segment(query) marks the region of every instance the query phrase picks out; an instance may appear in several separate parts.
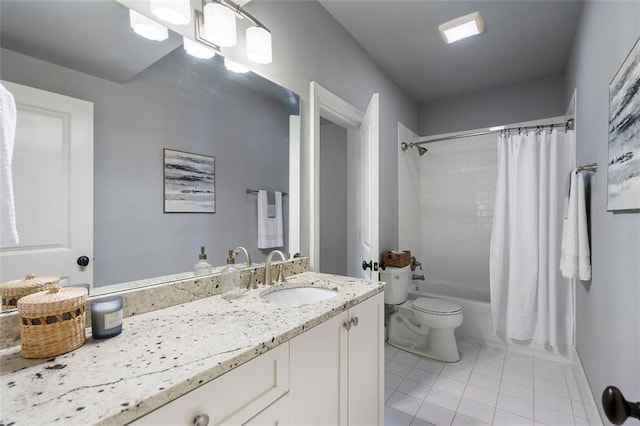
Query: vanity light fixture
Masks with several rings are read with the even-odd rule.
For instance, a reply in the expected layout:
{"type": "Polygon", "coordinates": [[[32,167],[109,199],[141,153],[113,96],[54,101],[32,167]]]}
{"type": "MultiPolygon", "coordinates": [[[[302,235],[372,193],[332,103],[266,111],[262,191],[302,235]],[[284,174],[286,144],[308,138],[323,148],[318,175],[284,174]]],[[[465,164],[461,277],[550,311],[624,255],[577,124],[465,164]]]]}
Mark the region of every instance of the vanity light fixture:
{"type": "Polygon", "coordinates": [[[188,54],[197,58],[204,59],[209,59],[213,58],[216,54],[215,50],[201,43],[192,40],[186,37],[183,37],[183,46],[185,50],[188,54]]]}
{"type": "Polygon", "coordinates": [[[203,13],[195,9],[195,28],[196,40],[208,45],[217,51],[222,47],[230,47],[236,44],[237,40],[236,29],[236,18],[249,20],[252,25],[246,31],[246,43],[247,55],[251,61],[264,64],[272,63],[272,44],[270,31],[254,17],[237,4],[230,0],[203,0],[203,13]]]}
{"type": "Polygon", "coordinates": [[[484,31],[484,22],[480,12],[473,12],[473,13],[460,17],[454,19],[443,24],[439,25],[438,29],[445,42],[449,44],[468,37],[480,34],[484,31]]]}
{"type": "Polygon", "coordinates": [[[131,9],[129,11],[130,21],[130,25],[134,32],[143,37],[155,41],[162,41],[168,39],[168,29],[160,24],[131,9]]]}
{"type": "Polygon", "coordinates": [[[242,65],[227,58],[224,58],[224,64],[226,69],[233,72],[238,73],[247,73],[249,70],[245,67],[242,65]]]}
{"type": "Polygon", "coordinates": [[[152,13],[161,20],[176,25],[187,25],[191,20],[191,9],[190,0],[150,0],[150,8],[152,13]]]}
{"type": "Polygon", "coordinates": [[[265,64],[272,62],[271,33],[263,27],[253,26],[246,29],[246,46],[248,58],[254,62],[265,64]]]}
{"type": "Polygon", "coordinates": [[[218,2],[213,2],[205,5],[203,9],[204,15],[205,32],[206,38],[219,47],[229,47],[233,46],[237,43],[236,32],[236,22],[233,10],[218,2]]]}

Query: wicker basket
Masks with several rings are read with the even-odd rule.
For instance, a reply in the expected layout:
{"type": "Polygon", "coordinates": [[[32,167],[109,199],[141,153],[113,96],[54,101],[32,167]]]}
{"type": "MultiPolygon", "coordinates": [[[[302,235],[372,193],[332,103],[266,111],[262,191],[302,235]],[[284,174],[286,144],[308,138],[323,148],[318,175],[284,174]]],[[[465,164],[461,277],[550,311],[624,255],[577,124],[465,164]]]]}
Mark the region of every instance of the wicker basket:
{"type": "Polygon", "coordinates": [[[86,339],[85,332],[85,305],[87,298],[87,291],[83,288],[61,288],[55,287],[49,290],[26,296],[20,299],[17,306],[21,319],[21,340],[22,348],[21,355],[25,358],[45,358],[69,352],[83,345],[86,339]]]}
{"type": "Polygon", "coordinates": [[[400,268],[405,267],[411,263],[411,251],[401,251],[403,252],[395,251],[388,251],[383,253],[382,257],[382,261],[385,266],[396,267],[400,268]]]}
{"type": "Polygon", "coordinates": [[[2,310],[16,309],[18,300],[25,296],[52,288],[60,286],[60,277],[37,277],[32,274],[27,274],[24,280],[19,280],[11,281],[6,283],[0,284],[0,296],[2,299],[2,310]]]}

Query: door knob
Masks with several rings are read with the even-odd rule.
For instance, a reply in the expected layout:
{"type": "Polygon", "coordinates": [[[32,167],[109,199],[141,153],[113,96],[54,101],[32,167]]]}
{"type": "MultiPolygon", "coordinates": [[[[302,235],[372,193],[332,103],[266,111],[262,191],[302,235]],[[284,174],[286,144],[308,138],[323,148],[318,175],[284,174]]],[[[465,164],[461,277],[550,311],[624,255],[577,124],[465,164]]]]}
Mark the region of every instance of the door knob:
{"type": "Polygon", "coordinates": [[[86,267],[89,263],[90,261],[89,257],[85,256],[81,256],[77,258],[77,264],[82,267],[86,267]]]}
{"type": "Polygon", "coordinates": [[[640,419],[640,402],[633,403],[626,400],[620,390],[613,386],[608,386],[604,391],[602,395],[602,400],[603,408],[608,419],[615,425],[620,425],[624,423],[627,418],[631,417],[636,419],[640,419]]]}
{"type": "Polygon", "coordinates": [[[349,321],[347,321],[343,323],[343,327],[348,331],[349,331],[352,325],[353,324],[349,321]]]}
{"type": "Polygon", "coordinates": [[[351,319],[351,324],[352,322],[353,326],[357,326],[359,322],[359,320],[357,316],[351,319]]]}

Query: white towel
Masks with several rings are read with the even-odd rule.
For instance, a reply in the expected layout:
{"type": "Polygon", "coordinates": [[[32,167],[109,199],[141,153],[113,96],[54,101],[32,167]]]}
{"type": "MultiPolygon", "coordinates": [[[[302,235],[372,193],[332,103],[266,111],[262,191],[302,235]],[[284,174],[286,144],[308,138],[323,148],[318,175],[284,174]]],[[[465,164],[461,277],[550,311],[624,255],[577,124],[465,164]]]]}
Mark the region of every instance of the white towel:
{"type": "Polygon", "coordinates": [[[268,212],[268,202],[267,191],[261,189],[258,193],[258,241],[257,246],[261,249],[267,248],[284,247],[283,217],[282,210],[282,192],[275,191],[275,199],[276,213],[274,218],[270,218],[268,212]]]}
{"type": "Polygon", "coordinates": [[[17,244],[19,241],[16,223],[15,210],[15,203],[13,190],[12,161],[14,148],[17,114],[15,100],[12,94],[0,83],[0,246],[4,247],[17,244]]]}
{"type": "Polygon", "coordinates": [[[560,267],[563,276],[570,279],[577,278],[581,280],[591,280],[591,269],[589,239],[587,223],[584,180],[582,174],[575,171],[570,174],[570,187],[567,217],[563,220],[562,245],[560,267]]]}

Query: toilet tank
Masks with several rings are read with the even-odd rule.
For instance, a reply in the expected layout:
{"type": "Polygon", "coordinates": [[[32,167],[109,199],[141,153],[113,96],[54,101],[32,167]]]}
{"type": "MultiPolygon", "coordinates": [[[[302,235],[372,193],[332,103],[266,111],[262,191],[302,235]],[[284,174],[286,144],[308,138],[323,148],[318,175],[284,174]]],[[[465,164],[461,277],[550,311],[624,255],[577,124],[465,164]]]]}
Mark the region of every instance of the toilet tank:
{"type": "Polygon", "coordinates": [[[385,289],[385,304],[400,304],[406,301],[408,296],[410,280],[410,265],[402,268],[388,267],[384,270],[380,271],[380,280],[386,282],[385,289]]]}

